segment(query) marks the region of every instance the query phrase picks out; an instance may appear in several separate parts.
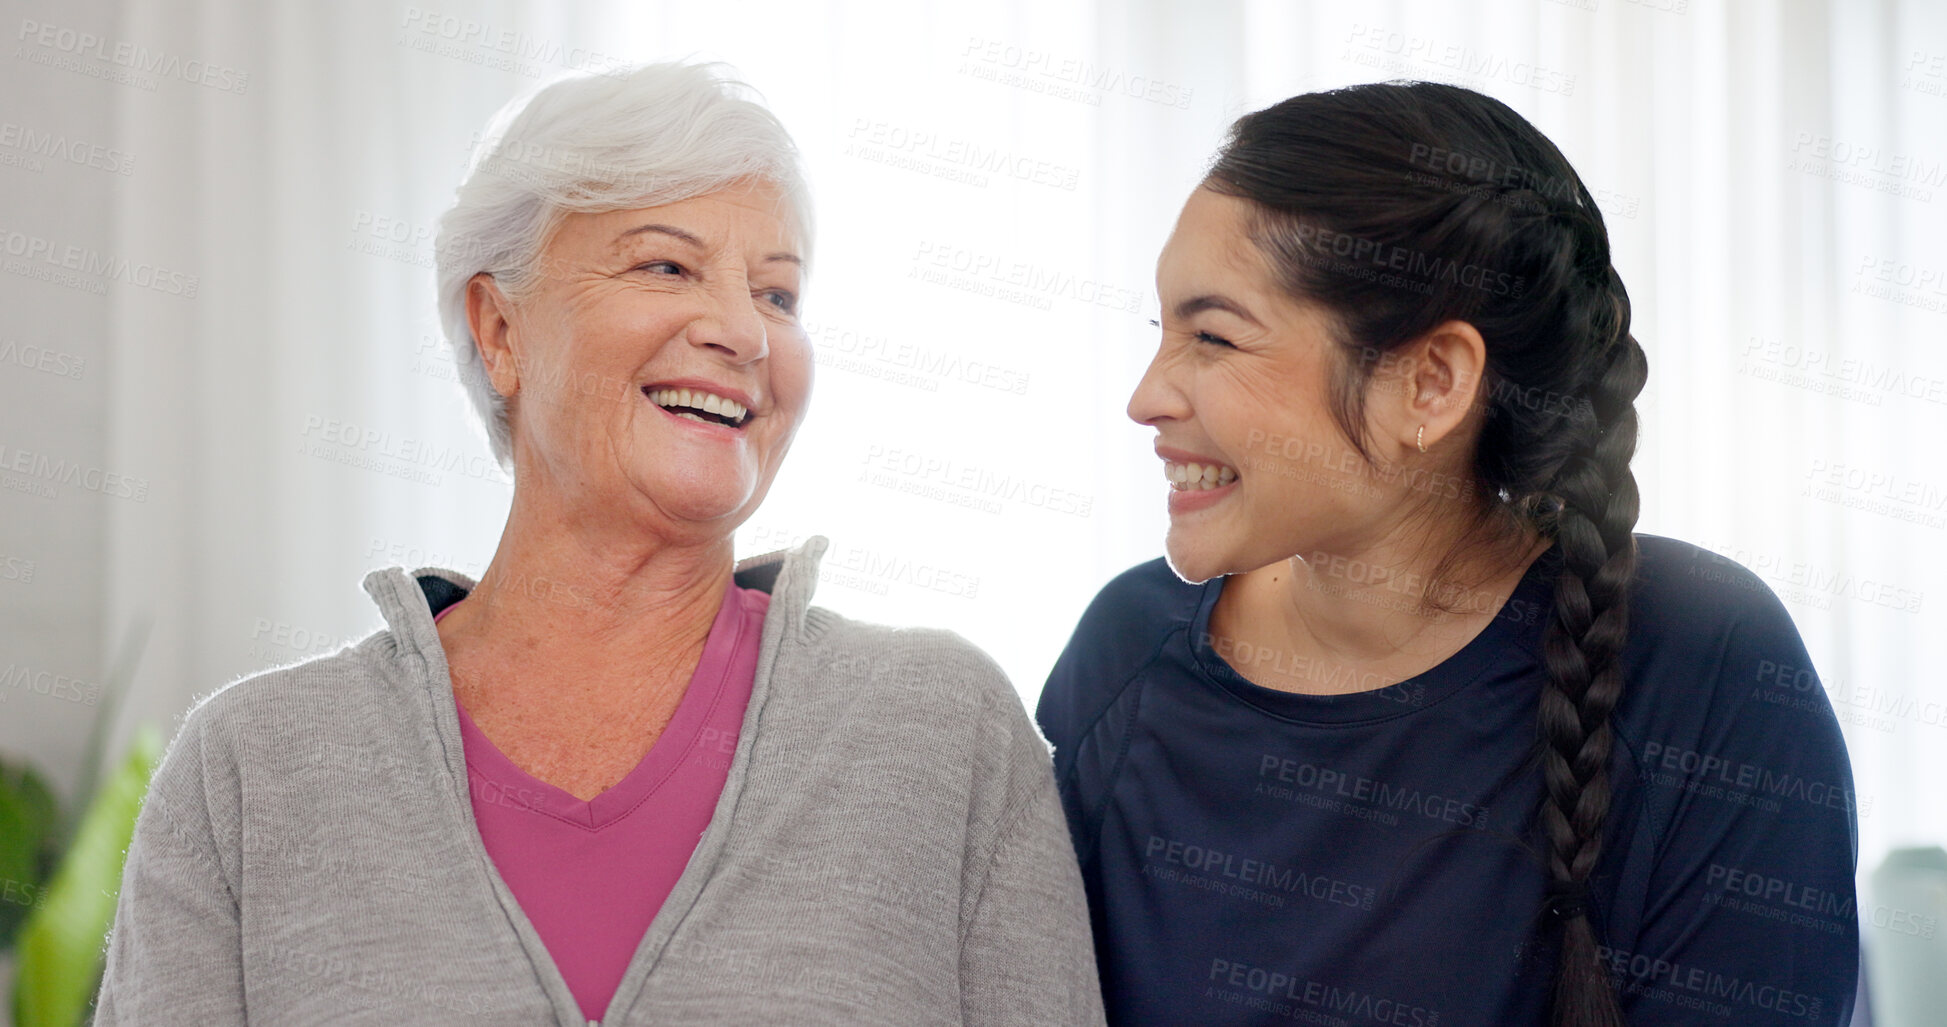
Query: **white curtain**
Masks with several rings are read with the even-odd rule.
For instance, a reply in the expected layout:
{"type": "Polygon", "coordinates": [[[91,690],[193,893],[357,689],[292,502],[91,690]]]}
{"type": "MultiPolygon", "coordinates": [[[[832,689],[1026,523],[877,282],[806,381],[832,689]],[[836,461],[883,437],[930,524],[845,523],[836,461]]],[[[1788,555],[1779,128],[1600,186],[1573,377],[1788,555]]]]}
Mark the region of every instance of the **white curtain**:
{"type": "MultiPolygon", "coordinates": [[[[358,580],[371,566],[441,564],[477,573],[491,553],[510,495],[462,401],[432,310],[431,234],[485,118],[513,95],[564,71],[689,56],[727,59],[764,93],[807,152],[820,230],[806,312],[821,363],[811,416],[769,502],[740,536],[741,551],[760,552],[817,532],[834,540],[819,601],[861,618],[951,626],[995,654],[1030,704],[1082,607],[1108,576],[1161,551],[1162,475],[1123,405],[1154,344],[1153,258],[1230,119],[1296,92],[1397,76],[1453,80],[1503,98],[1559,143],[1602,200],[1652,370],[1641,410],[1642,530],[1703,543],[1758,571],[1788,603],[1848,732],[1859,795],[1862,875],[1894,847],[1947,842],[1947,590],[1947,463],[1937,454],[1947,427],[1947,12],[1925,0],[1841,3],[1680,0],[1465,3],[1140,2],[388,3],[102,0],[77,6],[17,0],[4,119],[41,131],[79,127],[133,157],[126,173],[72,163],[10,168],[1,228],[168,270],[173,278],[103,278],[101,291],[17,272],[0,278],[20,334],[99,356],[78,383],[0,361],[0,444],[76,452],[147,485],[142,501],[67,486],[53,499],[8,486],[0,557],[41,558],[34,584],[0,581],[8,654],[99,682],[134,623],[153,623],[115,739],[140,720],[169,726],[192,698],[260,667],[326,652],[378,625],[358,580]]],[[[70,766],[86,721],[74,706],[23,693],[7,706],[0,744],[70,766]]]]}

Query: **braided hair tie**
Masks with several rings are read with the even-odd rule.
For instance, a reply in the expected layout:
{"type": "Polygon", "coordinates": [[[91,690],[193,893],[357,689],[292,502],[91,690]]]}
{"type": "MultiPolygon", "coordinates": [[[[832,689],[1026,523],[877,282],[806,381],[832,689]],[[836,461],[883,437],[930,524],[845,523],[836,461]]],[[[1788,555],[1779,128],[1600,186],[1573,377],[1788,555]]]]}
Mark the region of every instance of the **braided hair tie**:
{"type": "Polygon", "coordinates": [[[1585,882],[1574,881],[1570,882],[1551,881],[1545,891],[1544,907],[1546,911],[1565,922],[1586,916],[1589,902],[1588,890],[1585,882]]]}

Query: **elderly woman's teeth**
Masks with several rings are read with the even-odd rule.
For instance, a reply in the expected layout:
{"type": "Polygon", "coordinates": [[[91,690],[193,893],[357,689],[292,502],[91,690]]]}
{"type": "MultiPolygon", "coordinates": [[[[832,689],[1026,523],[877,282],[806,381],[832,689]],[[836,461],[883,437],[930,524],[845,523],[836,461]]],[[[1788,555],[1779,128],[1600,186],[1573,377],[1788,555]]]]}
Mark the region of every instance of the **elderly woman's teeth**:
{"type": "Polygon", "coordinates": [[[678,416],[703,423],[739,425],[746,419],[749,410],[737,401],[700,390],[684,388],[644,390],[652,402],[678,416]]]}
{"type": "Polygon", "coordinates": [[[1166,476],[1175,490],[1202,490],[1222,487],[1235,481],[1238,475],[1234,468],[1224,465],[1167,462],[1165,466],[1166,476]]]}

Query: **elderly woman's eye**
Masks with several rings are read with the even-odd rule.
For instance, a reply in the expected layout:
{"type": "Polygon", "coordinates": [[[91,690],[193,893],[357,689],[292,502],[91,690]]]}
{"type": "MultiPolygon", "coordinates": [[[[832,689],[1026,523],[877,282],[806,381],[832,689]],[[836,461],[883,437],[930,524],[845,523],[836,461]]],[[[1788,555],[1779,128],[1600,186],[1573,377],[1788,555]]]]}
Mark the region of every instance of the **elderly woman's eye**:
{"type": "Polygon", "coordinates": [[[643,263],[632,270],[640,270],[656,269],[658,274],[668,274],[681,275],[684,270],[682,266],[672,261],[661,260],[643,263]]]}
{"type": "Polygon", "coordinates": [[[766,290],[762,294],[766,300],[785,313],[795,313],[796,305],[796,298],[794,294],[783,290],[766,290]]]}

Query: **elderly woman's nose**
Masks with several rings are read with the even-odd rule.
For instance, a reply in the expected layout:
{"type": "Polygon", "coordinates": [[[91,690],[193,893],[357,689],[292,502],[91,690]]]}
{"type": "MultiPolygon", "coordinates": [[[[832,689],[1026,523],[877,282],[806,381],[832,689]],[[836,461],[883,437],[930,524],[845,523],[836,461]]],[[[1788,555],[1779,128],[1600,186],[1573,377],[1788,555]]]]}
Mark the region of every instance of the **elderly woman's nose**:
{"type": "Polygon", "coordinates": [[[689,327],[687,335],[692,344],[717,349],[741,363],[756,360],[768,355],[768,338],[765,320],[756,305],[760,301],[751,295],[748,285],[738,280],[711,291],[707,307],[689,327]]]}

